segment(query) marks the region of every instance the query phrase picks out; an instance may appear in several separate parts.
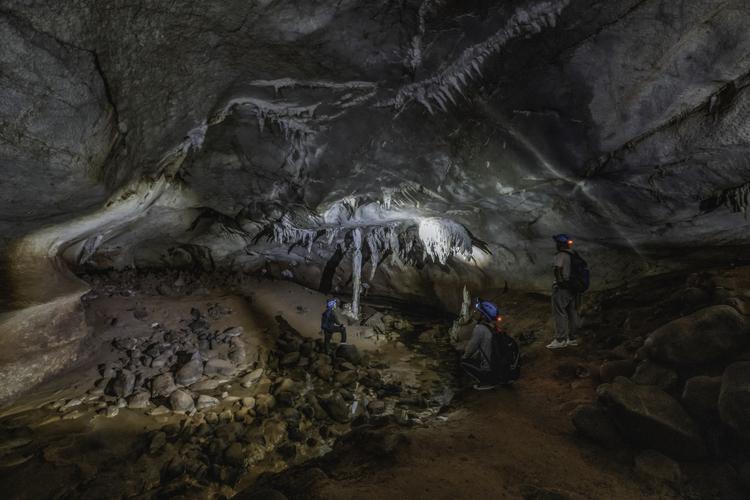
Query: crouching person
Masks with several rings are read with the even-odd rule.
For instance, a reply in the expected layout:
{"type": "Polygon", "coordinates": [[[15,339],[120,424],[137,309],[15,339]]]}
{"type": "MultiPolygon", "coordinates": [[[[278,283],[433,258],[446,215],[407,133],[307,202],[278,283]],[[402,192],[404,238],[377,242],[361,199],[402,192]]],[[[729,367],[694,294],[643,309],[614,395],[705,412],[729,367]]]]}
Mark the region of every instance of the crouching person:
{"type": "Polygon", "coordinates": [[[338,304],[338,299],[332,298],[327,301],[326,308],[322,315],[321,324],[321,330],[324,336],[324,352],[330,354],[330,341],[334,333],[341,333],[341,343],[345,344],[347,340],[346,329],[343,323],[343,319],[339,313],[338,304]]]}
{"type": "Polygon", "coordinates": [[[477,299],[474,304],[474,318],[476,322],[471,338],[462,357],[461,366],[476,382],[474,388],[478,390],[487,390],[501,384],[508,384],[518,379],[520,372],[520,355],[517,343],[500,328],[501,319],[496,305],[491,302],[477,299]]]}

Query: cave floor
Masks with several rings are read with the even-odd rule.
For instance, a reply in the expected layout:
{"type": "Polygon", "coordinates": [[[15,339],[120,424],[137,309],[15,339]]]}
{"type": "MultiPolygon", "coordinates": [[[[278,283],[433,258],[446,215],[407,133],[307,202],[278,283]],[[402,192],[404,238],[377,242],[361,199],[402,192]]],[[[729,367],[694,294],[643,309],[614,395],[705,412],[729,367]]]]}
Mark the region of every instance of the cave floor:
{"type": "MultiPolygon", "coordinates": [[[[495,297],[505,312],[511,335],[526,335],[530,343],[524,347],[522,377],[514,386],[480,393],[461,387],[448,406],[430,409],[406,425],[389,424],[376,429],[384,435],[401,435],[408,444],[394,448],[383,456],[371,456],[360,447],[334,446],[335,438],[294,461],[267,460],[230,486],[214,484],[180,490],[185,498],[213,498],[251,491],[256,478],[262,477],[256,486],[277,485],[291,498],[681,498],[679,493],[666,484],[639,476],[632,468],[632,450],[606,451],[575,436],[569,415],[577,405],[596,399],[594,373],[603,357],[587,338],[580,347],[553,352],[543,348],[551,336],[548,299],[540,295],[510,292],[495,297]],[[294,481],[294,477],[309,475],[310,470],[317,471],[314,480],[294,481]],[[335,451],[317,459],[329,446],[335,451]]],[[[56,378],[2,410],[0,426],[4,432],[4,443],[0,450],[0,484],[4,498],[157,498],[174,496],[159,489],[165,463],[143,451],[142,437],[166,425],[184,422],[184,416],[172,414],[154,416],[124,408],[116,418],[106,418],[85,405],[72,409],[81,415],[66,419],[48,403],[70,398],[87,390],[97,377],[96,365],[113,356],[111,341],[121,335],[147,335],[156,323],[176,328],[190,319],[191,309],[223,311],[215,314],[216,327],[243,326],[247,343],[258,353],[271,347],[279,315],[304,336],[317,337],[323,295],[288,282],[258,281],[241,294],[205,289],[189,295],[132,294],[88,297],[88,313],[97,357],[89,364],[56,378]]],[[[416,344],[373,336],[370,326],[350,327],[351,342],[383,363],[388,373],[411,386],[435,385],[454,376],[439,359],[429,357],[432,335],[419,335],[416,344]]],[[[250,393],[231,381],[216,391],[229,390],[228,404],[250,393]]],[[[429,332],[439,327],[426,320],[419,332],[429,332]]],[[[710,464],[697,464],[706,472],[710,464]]]]}

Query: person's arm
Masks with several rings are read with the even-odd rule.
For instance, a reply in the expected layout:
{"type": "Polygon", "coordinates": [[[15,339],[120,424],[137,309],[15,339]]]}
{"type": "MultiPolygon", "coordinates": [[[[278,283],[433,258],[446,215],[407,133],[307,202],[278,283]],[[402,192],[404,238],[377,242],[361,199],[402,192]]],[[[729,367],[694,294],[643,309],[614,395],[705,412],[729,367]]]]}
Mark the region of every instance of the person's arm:
{"type": "Polygon", "coordinates": [[[471,357],[479,350],[481,342],[481,335],[478,329],[478,324],[474,329],[471,338],[467,344],[463,355],[461,359],[467,359],[471,357]]]}
{"type": "Polygon", "coordinates": [[[333,317],[335,325],[336,326],[343,326],[344,324],[344,320],[339,310],[337,308],[333,310],[333,317]]]}

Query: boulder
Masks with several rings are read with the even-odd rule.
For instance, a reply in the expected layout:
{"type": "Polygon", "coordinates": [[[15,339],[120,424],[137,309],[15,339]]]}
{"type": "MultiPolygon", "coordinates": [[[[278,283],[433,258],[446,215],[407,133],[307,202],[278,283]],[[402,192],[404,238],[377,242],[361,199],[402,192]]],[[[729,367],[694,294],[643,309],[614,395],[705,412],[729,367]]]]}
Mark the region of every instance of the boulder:
{"type": "Polygon", "coordinates": [[[225,376],[231,376],[236,372],[236,368],[230,361],[216,358],[214,358],[206,362],[204,369],[204,373],[207,375],[217,374],[225,376]]]}
{"type": "Polygon", "coordinates": [[[578,433],[604,447],[610,449],[618,449],[622,447],[624,443],[616,427],[611,419],[601,407],[593,404],[584,404],[575,409],[572,416],[572,422],[578,433]]]}
{"type": "Polygon", "coordinates": [[[287,423],[281,420],[273,419],[268,419],[263,422],[262,427],[262,431],[266,446],[270,448],[274,447],[281,443],[287,436],[287,423]]]}
{"type": "Polygon", "coordinates": [[[727,305],[719,305],[702,309],[689,315],[670,322],[651,333],[644,345],[646,352],[650,358],[664,363],[685,366],[706,364],[730,357],[740,351],[750,340],[750,322],[735,309],[727,305]]]}
{"type": "Polygon", "coordinates": [[[138,392],[128,397],[128,408],[135,409],[142,409],[148,407],[150,400],[151,395],[147,392],[138,392]]]}
{"type": "Polygon", "coordinates": [[[633,373],[635,369],[635,363],[631,360],[611,360],[613,361],[608,361],[602,364],[599,371],[600,380],[603,382],[610,382],[619,377],[630,377],[633,373]]]}
{"type": "Polygon", "coordinates": [[[339,423],[345,423],[349,422],[351,417],[349,405],[344,400],[342,396],[338,393],[334,393],[333,395],[327,398],[321,398],[319,402],[330,418],[339,423]]]}
{"type": "Polygon", "coordinates": [[[621,434],[638,446],[655,449],[675,458],[688,460],[702,458],[706,453],[706,447],[696,424],[675,399],[658,387],[635,384],[626,378],[618,377],[613,383],[600,386],[598,390],[600,401],[613,419],[621,434]]]}
{"type": "Polygon", "coordinates": [[[721,389],[722,377],[697,376],[691,378],[686,381],[681,397],[682,404],[690,414],[705,421],[717,416],[719,397],[721,389]]]}
{"type": "Polygon", "coordinates": [[[722,422],[740,436],[750,439],[750,362],[738,362],[727,367],[723,375],[719,397],[719,412],[722,422]]]}
{"type": "Polygon", "coordinates": [[[642,385],[654,385],[666,391],[670,391],[676,387],[679,382],[679,378],[675,371],[661,366],[649,360],[643,360],[636,368],[631,380],[636,383],[642,385]]]}
{"type": "Polygon", "coordinates": [[[224,452],[224,459],[227,464],[232,465],[236,467],[244,467],[246,464],[246,459],[244,451],[240,443],[235,442],[229,445],[224,452]]]}
{"type": "Polygon", "coordinates": [[[215,406],[219,404],[219,400],[214,397],[206,395],[200,395],[197,400],[196,405],[196,409],[199,410],[215,406]]]}
{"type": "Polygon", "coordinates": [[[173,377],[171,373],[163,373],[153,378],[151,382],[151,396],[155,398],[158,397],[167,397],[177,389],[173,377]]]}
{"type": "Polygon", "coordinates": [[[340,384],[343,386],[347,386],[352,384],[356,382],[358,378],[358,375],[356,371],[344,371],[337,373],[334,379],[336,383],[340,384]]]}
{"type": "Polygon", "coordinates": [[[185,391],[181,390],[175,390],[170,396],[170,405],[173,411],[178,412],[188,412],[194,409],[194,404],[193,399],[191,395],[185,391]]]}
{"type": "Polygon", "coordinates": [[[176,383],[185,386],[191,385],[199,380],[203,374],[203,364],[200,359],[194,358],[189,361],[178,370],[175,376],[176,383]]]}
{"type": "Polygon", "coordinates": [[[192,391],[211,391],[215,389],[227,380],[215,379],[204,379],[189,386],[192,391]]]}
{"type": "Polygon", "coordinates": [[[635,457],[635,469],[637,473],[644,477],[650,477],[673,484],[677,484],[680,482],[682,475],[679,464],[672,459],[654,450],[646,450],[635,457]]]}
{"type": "Polygon", "coordinates": [[[361,356],[356,346],[349,344],[339,344],[336,351],[336,357],[350,362],[355,365],[361,364],[361,356]]]}
{"type": "Polygon", "coordinates": [[[120,370],[111,383],[111,394],[115,396],[123,398],[129,396],[133,391],[135,384],[135,374],[128,370],[120,370]]]}

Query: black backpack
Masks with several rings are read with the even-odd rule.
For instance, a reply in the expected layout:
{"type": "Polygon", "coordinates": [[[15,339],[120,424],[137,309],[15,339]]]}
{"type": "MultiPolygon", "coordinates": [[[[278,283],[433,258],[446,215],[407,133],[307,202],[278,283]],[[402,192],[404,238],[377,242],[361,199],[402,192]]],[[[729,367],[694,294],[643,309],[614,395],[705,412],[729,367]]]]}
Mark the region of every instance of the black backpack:
{"type": "Polygon", "coordinates": [[[571,263],[570,276],[566,288],[576,293],[582,293],[588,290],[590,283],[590,273],[587,262],[575,251],[566,252],[571,256],[571,263]]]}
{"type": "Polygon", "coordinates": [[[520,375],[520,350],[516,341],[511,337],[504,333],[493,333],[492,342],[492,359],[490,365],[493,372],[497,379],[501,383],[509,383],[518,379],[520,375]]]}
{"type": "Polygon", "coordinates": [[[324,332],[326,331],[330,332],[334,328],[335,324],[334,315],[332,309],[327,309],[322,313],[321,324],[321,328],[324,332]]]}

